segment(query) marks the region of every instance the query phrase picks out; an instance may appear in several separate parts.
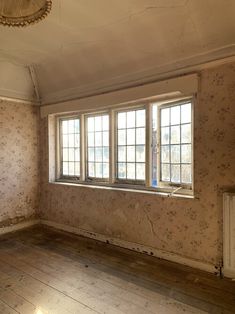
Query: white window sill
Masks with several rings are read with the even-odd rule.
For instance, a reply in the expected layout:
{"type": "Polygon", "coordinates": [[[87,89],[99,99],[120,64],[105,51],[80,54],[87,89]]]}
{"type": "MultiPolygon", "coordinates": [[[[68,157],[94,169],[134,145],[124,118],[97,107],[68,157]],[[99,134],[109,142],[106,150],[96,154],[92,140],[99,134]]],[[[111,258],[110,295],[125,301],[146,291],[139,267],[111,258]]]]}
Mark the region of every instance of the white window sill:
{"type": "Polygon", "coordinates": [[[136,185],[114,184],[113,184],[101,182],[74,182],[62,180],[57,180],[59,181],[49,182],[51,184],[60,185],[73,186],[90,188],[95,189],[100,189],[109,190],[120,191],[129,192],[140,193],[156,195],[164,197],[183,198],[191,199],[195,199],[195,197],[193,193],[193,191],[189,190],[181,189],[180,192],[178,191],[174,193],[175,188],[164,188],[156,187],[158,188],[150,187],[145,187],[136,185]]]}

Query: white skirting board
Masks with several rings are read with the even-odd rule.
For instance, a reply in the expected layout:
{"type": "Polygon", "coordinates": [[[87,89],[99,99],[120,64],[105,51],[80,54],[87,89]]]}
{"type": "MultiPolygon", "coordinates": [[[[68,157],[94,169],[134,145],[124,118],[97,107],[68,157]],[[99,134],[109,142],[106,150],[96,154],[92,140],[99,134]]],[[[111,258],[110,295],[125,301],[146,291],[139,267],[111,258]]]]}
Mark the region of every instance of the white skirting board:
{"type": "Polygon", "coordinates": [[[5,233],[10,233],[16,231],[33,226],[34,225],[40,224],[40,220],[38,219],[34,219],[36,220],[31,220],[23,222],[20,222],[20,223],[0,228],[0,235],[7,234],[5,233]]]}
{"type": "Polygon", "coordinates": [[[224,193],[223,198],[223,254],[224,270],[224,274],[226,277],[235,278],[235,194],[229,193],[224,193]]]}
{"type": "Polygon", "coordinates": [[[227,268],[227,266],[224,270],[223,268],[223,274],[225,277],[230,278],[233,280],[235,280],[235,270],[233,269],[227,268]]]}
{"type": "Polygon", "coordinates": [[[46,220],[41,220],[41,224],[49,226],[59,230],[64,231],[75,234],[94,239],[100,241],[108,243],[121,247],[125,248],[150,255],[159,258],[185,265],[190,267],[199,269],[207,272],[214,273],[217,271],[214,265],[195,260],[185,257],[179,255],[154,248],[145,246],[140,244],[134,243],[119,239],[115,238],[111,238],[108,236],[89,231],[83,229],[77,228],[62,224],[46,220]]]}

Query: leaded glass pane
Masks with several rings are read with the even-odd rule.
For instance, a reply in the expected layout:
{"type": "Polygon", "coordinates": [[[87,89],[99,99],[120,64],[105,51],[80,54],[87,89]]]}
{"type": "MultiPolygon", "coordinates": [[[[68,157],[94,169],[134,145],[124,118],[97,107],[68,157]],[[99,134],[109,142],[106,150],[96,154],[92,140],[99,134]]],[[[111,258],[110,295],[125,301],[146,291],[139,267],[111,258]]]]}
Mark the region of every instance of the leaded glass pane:
{"type": "Polygon", "coordinates": [[[122,112],[117,112],[117,119],[118,123],[117,128],[117,178],[120,179],[134,180],[138,180],[145,181],[145,122],[146,118],[145,115],[145,109],[138,109],[122,112]]]}
{"type": "Polygon", "coordinates": [[[101,179],[109,177],[109,115],[105,114],[103,115],[99,115],[92,117],[88,117],[87,120],[87,165],[88,169],[87,173],[88,177],[101,179]]]}
{"type": "Polygon", "coordinates": [[[65,176],[79,176],[80,174],[80,162],[79,164],[80,158],[80,122],[78,118],[69,118],[61,121],[61,129],[62,139],[61,143],[62,159],[62,175],[65,176]]]}
{"type": "Polygon", "coordinates": [[[191,103],[187,103],[185,104],[179,104],[165,108],[160,109],[160,128],[161,132],[160,143],[161,160],[160,158],[161,168],[161,172],[160,179],[163,181],[175,183],[181,183],[190,184],[192,179],[191,178],[192,167],[191,162],[192,149],[191,118],[191,103]]]}

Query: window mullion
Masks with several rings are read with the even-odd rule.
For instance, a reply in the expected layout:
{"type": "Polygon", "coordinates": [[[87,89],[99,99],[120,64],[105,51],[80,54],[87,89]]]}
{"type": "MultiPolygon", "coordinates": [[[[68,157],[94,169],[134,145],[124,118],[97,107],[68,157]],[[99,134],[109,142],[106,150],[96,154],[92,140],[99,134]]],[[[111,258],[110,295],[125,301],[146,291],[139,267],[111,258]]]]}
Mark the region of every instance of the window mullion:
{"type": "Polygon", "coordinates": [[[114,183],[115,182],[116,166],[116,129],[115,116],[115,112],[112,110],[110,110],[109,119],[109,181],[110,183],[114,183]]]}
{"type": "Polygon", "coordinates": [[[171,110],[170,108],[169,115],[169,165],[170,163],[169,167],[169,171],[170,177],[169,182],[172,182],[172,161],[171,154],[172,150],[171,137],[171,130],[172,126],[171,121],[171,110]]]}
{"type": "Polygon", "coordinates": [[[157,124],[156,129],[157,127],[157,186],[160,186],[161,184],[161,125],[160,112],[160,108],[158,105],[157,112],[157,124]]]}
{"type": "Polygon", "coordinates": [[[146,144],[145,145],[145,155],[146,160],[145,164],[146,180],[146,184],[145,182],[146,187],[148,187],[152,186],[152,176],[151,172],[152,168],[152,150],[151,146],[152,140],[152,123],[151,104],[146,104],[145,108],[146,110],[146,114],[145,139],[146,144]]]}
{"type": "Polygon", "coordinates": [[[195,97],[194,98],[191,102],[191,181],[192,181],[191,185],[193,190],[194,190],[194,107],[195,97]]]}
{"type": "Polygon", "coordinates": [[[57,155],[56,162],[56,179],[59,179],[62,175],[62,140],[62,122],[59,118],[59,123],[56,123],[55,126],[56,129],[55,130],[57,138],[56,145],[56,157],[57,155]]]}
{"type": "Polygon", "coordinates": [[[86,177],[86,168],[87,170],[86,161],[86,145],[87,141],[86,134],[85,128],[86,130],[85,119],[84,115],[81,115],[80,120],[80,179],[81,181],[85,181],[86,177]]]}

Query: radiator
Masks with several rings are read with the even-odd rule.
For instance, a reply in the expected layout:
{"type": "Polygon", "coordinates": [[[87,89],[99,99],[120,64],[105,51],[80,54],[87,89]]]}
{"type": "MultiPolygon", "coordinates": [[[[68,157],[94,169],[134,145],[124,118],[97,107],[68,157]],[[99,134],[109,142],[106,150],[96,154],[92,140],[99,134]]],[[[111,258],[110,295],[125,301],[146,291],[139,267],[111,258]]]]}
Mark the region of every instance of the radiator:
{"type": "Polygon", "coordinates": [[[223,198],[223,261],[224,267],[223,272],[226,277],[235,278],[235,194],[229,193],[224,193],[223,198]]]}

